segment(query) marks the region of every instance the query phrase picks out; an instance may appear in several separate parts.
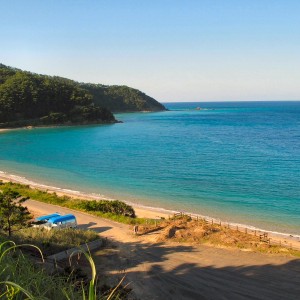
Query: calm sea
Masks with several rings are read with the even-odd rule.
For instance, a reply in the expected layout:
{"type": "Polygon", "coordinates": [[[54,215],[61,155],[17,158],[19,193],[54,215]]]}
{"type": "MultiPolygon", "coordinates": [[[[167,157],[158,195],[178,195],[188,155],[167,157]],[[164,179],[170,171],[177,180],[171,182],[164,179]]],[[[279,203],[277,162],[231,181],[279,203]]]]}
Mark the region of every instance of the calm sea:
{"type": "Polygon", "coordinates": [[[39,183],[90,193],[95,193],[148,206],[191,212],[214,217],[229,221],[256,226],[264,229],[295,234],[300,234],[300,102],[221,102],[217,103],[167,103],[168,112],[147,113],[118,114],[117,118],[125,123],[108,125],[55,128],[42,128],[30,130],[17,130],[0,134],[0,170],[12,174],[22,176],[39,183]]]}

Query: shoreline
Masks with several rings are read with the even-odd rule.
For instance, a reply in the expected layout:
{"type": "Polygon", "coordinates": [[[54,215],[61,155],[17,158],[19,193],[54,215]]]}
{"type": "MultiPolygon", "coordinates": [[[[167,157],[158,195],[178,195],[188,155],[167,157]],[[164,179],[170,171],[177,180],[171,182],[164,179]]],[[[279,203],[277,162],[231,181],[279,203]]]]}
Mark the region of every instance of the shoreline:
{"type": "MultiPolygon", "coordinates": [[[[72,198],[77,198],[87,200],[106,200],[111,201],[116,199],[107,197],[103,195],[99,194],[87,193],[68,189],[51,186],[45,184],[34,182],[24,177],[6,173],[8,172],[0,171],[0,179],[4,182],[10,182],[28,185],[32,188],[38,189],[44,191],[55,193],[60,196],[68,196],[72,198]]],[[[171,215],[178,212],[178,211],[167,210],[163,208],[159,208],[146,206],[139,204],[133,203],[129,201],[119,200],[124,202],[133,207],[136,212],[136,215],[141,218],[152,218],[154,219],[167,218],[171,215]]]]}
{"type": "Polygon", "coordinates": [[[19,130],[29,130],[43,128],[51,128],[70,127],[81,126],[100,125],[110,125],[115,124],[122,123],[124,122],[116,119],[115,120],[115,121],[96,123],[98,122],[83,123],[63,124],[59,124],[39,125],[30,125],[18,127],[16,127],[0,128],[0,133],[8,131],[19,130]]]}
{"type": "MultiPolygon", "coordinates": [[[[7,172],[0,171],[0,180],[7,182],[11,181],[11,182],[23,184],[28,185],[32,188],[38,189],[44,191],[57,193],[60,196],[68,196],[72,198],[78,198],[88,200],[115,200],[104,196],[105,195],[86,193],[82,192],[63,188],[55,187],[35,182],[32,181],[24,177],[7,173],[7,172]]],[[[230,226],[230,228],[239,228],[244,230],[248,230],[248,233],[251,234],[251,231],[256,233],[267,233],[274,240],[278,242],[283,241],[288,244],[293,244],[300,248],[300,235],[296,234],[284,233],[275,231],[267,230],[253,226],[249,225],[232,222],[223,222],[221,219],[203,215],[184,212],[185,214],[190,215],[195,219],[200,218],[207,220],[209,222],[213,222],[219,224],[223,223],[223,226],[230,226]]],[[[129,201],[121,200],[134,208],[137,216],[141,218],[150,218],[155,219],[168,218],[173,215],[181,212],[174,210],[168,210],[163,208],[151,207],[140,204],[133,203],[129,201]]]]}
{"type": "MultiPolygon", "coordinates": [[[[0,128],[0,133],[8,131],[15,130],[12,128],[0,128]]],[[[20,129],[19,127],[18,129],[20,129]]]]}

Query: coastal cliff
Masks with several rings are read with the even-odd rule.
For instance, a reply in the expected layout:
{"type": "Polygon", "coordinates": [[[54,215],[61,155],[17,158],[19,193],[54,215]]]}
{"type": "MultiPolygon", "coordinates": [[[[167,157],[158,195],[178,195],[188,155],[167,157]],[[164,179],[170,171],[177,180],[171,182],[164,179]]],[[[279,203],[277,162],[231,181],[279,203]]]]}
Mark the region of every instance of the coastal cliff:
{"type": "Polygon", "coordinates": [[[11,127],[49,125],[64,125],[81,124],[104,123],[113,123],[117,122],[112,112],[147,111],[160,111],[165,110],[165,107],[154,99],[135,89],[125,86],[107,86],[99,84],[78,83],[72,80],[56,76],[51,76],[36,74],[10,67],[0,64],[0,128],[11,127]]]}

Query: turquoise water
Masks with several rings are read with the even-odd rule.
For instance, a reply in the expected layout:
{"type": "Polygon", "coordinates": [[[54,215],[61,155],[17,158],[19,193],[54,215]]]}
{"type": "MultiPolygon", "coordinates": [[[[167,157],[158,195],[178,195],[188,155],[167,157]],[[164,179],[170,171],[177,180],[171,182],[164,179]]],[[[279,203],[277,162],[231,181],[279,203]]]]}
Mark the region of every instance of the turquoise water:
{"type": "Polygon", "coordinates": [[[116,117],[125,123],[108,125],[56,128],[42,128],[30,130],[16,130],[0,134],[0,170],[25,177],[34,181],[50,185],[84,192],[101,194],[111,198],[116,198],[150,206],[196,213],[234,222],[256,226],[264,229],[300,235],[300,102],[245,102],[231,103],[167,103],[170,112],[120,114],[116,117]],[[199,106],[206,110],[194,110],[199,106]]]}

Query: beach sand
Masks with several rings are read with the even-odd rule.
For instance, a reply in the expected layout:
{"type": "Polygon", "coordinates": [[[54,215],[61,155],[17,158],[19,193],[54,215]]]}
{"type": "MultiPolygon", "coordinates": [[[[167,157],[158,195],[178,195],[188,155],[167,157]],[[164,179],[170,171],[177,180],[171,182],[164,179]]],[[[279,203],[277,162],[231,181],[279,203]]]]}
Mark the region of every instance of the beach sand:
{"type": "MultiPolygon", "coordinates": [[[[138,218],[142,218],[159,219],[164,218],[168,218],[175,213],[170,211],[159,209],[146,207],[129,203],[134,209],[138,218]]],[[[73,198],[77,198],[89,200],[96,200],[101,198],[99,197],[86,194],[78,192],[74,192],[70,191],[53,188],[46,188],[38,184],[29,184],[33,188],[39,189],[45,191],[56,193],[59,196],[67,196],[73,198]]],[[[18,179],[15,177],[12,178],[11,175],[5,174],[0,174],[0,179],[4,182],[11,182],[23,184],[27,184],[29,183],[21,179],[22,178],[18,179]]]]}
{"type": "MultiPolygon", "coordinates": [[[[0,175],[0,179],[4,182],[12,181],[12,182],[31,185],[30,187],[49,192],[54,192],[60,196],[68,196],[72,198],[76,198],[90,200],[98,200],[102,197],[92,195],[59,188],[50,187],[35,183],[29,181],[24,178],[12,175],[7,174],[2,172],[0,175]]],[[[283,234],[279,233],[274,233],[260,229],[255,230],[244,225],[239,224],[240,231],[244,231],[247,227],[249,234],[256,234],[258,235],[267,232],[269,237],[274,243],[288,246],[295,249],[300,250],[300,237],[296,235],[283,234]]],[[[173,216],[176,211],[170,211],[159,208],[148,207],[134,204],[129,202],[124,201],[133,207],[136,213],[137,217],[144,218],[155,219],[159,219],[163,218],[167,219],[171,216],[173,216]]],[[[237,224],[233,223],[229,226],[232,228],[235,228],[237,224]]],[[[229,223],[223,223],[225,226],[229,223]]],[[[216,219],[210,218],[211,221],[216,219]]]]}
{"type": "MultiPolygon", "coordinates": [[[[292,256],[264,254],[233,249],[218,248],[202,245],[194,245],[183,243],[161,242],[153,242],[151,238],[155,233],[139,236],[133,235],[132,226],[97,217],[83,212],[74,211],[69,209],[32,200],[28,200],[28,208],[40,215],[58,212],[65,214],[70,213],[75,213],[80,228],[85,229],[89,228],[98,232],[102,238],[107,239],[106,245],[92,253],[98,274],[102,280],[106,278],[113,285],[117,285],[125,274],[124,284],[128,284],[136,297],[129,299],[179,299],[268,299],[272,300],[297,299],[300,292],[299,280],[300,260],[292,256]]],[[[90,272],[89,266],[85,271],[90,272]]]]}

